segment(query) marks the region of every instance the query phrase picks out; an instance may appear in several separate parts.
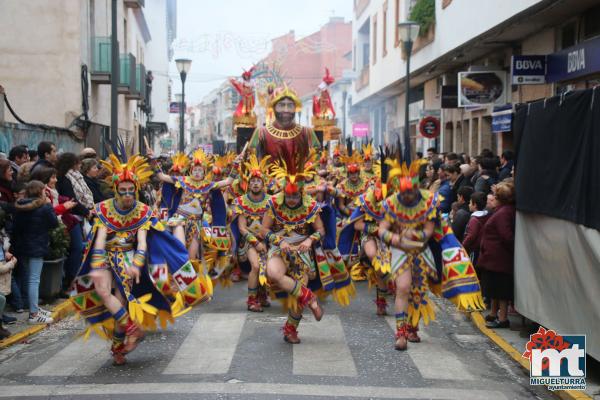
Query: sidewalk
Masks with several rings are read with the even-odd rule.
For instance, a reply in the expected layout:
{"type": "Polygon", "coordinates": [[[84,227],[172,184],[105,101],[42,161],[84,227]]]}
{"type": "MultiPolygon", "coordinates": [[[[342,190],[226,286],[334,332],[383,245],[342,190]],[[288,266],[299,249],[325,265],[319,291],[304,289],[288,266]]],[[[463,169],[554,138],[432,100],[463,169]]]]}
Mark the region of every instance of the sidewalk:
{"type": "MultiPolygon", "coordinates": [[[[33,325],[28,324],[27,320],[29,315],[27,311],[19,314],[14,312],[5,311],[5,314],[14,317],[18,319],[16,323],[11,325],[5,325],[3,326],[13,334],[4,340],[0,340],[0,349],[2,349],[17,343],[26,341],[28,337],[37,333],[49,326],[45,324],[33,325]]],[[[71,313],[72,309],[71,302],[64,299],[57,299],[51,303],[40,305],[45,309],[52,311],[52,315],[55,321],[56,322],[64,318],[71,313]]]]}
{"type": "MultiPolygon", "coordinates": [[[[515,315],[509,315],[510,325],[510,329],[488,329],[485,325],[484,314],[476,312],[470,314],[473,323],[487,336],[497,345],[528,371],[530,367],[528,360],[522,357],[526,344],[529,340],[529,334],[537,331],[538,325],[526,324],[524,327],[521,316],[515,315]]],[[[558,391],[552,392],[562,399],[587,399],[600,400],[600,362],[588,357],[586,361],[586,391],[558,391]]]]}

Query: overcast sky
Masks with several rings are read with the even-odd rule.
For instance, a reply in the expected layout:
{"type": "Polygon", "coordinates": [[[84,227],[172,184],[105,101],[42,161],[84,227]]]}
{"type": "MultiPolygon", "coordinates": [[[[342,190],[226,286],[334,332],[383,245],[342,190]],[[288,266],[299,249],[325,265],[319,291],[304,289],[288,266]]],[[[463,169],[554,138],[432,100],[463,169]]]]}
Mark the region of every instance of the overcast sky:
{"type": "MultiPolygon", "coordinates": [[[[267,55],[270,50],[270,40],[294,29],[297,39],[306,36],[318,30],[333,16],[344,17],[346,21],[352,20],[353,0],[300,0],[293,1],[271,0],[177,0],[177,38],[174,43],[175,58],[192,58],[192,65],[186,81],[186,104],[196,104],[213,89],[219,86],[227,77],[240,75],[244,69],[250,68],[252,64],[267,55]]],[[[173,80],[173,93],[181,93],[181,84],[174,61],[169,69],[173,80]]]]}

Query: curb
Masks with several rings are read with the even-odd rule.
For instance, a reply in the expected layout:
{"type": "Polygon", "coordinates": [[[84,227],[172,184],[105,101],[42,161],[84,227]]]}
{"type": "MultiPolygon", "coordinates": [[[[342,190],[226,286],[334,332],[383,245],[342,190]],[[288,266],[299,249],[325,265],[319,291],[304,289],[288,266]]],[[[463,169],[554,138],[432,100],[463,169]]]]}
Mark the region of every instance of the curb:
{"type": "MultiPolygon", "coordinates": [[[[522,357],[522,353],[520,352],[495,332],[485,326],[485,320],[480,312],[472,312],[468,314],[473,322],[479,330],[510,356],[526,370],[530,372],[530,364],[526,359],[522,357]]],[[[563,400],[594,400],[582,391],[569,390],[556,390],[551,393],[563,400]]]]}
{"type": "MultiPolygon", "coordinates": [[[[38,325],[32,326],[9,337],[5,339],[0,341],[0,350],[10,346],[23,341],[25,339],[45,329],[51,325],[46,324],[38,325]]],[[[72,304],[70,300],[66,300],[56,306],[52,311],[52,315],[56,323],[69,315],[74,311],[72,304]]]]}

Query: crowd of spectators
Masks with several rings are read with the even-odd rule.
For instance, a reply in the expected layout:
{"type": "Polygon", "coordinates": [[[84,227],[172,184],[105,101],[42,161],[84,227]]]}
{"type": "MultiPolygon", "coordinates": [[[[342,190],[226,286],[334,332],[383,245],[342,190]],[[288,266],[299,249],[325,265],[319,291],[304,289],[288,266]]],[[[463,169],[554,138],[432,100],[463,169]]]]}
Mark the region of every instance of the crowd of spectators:
{"type": "Polygon", "coordinates": [[[51,313],[39,306],[39,289],[44,264],[51,255],[51,237],[60,235],[69,243],[66,252],[60,256],[63,261],[62,286],[58,295],[64,298],[68,297],[74,278],[81,264],[86,239],[94,213],[94,204],[111,196],[109,188],[101,182],[103,172],[94,149],[86,148],[79,154],[64,152],[59,155],[55,143],[40,142],[36,150],[20,145],[13,147],[7,155],[0,154],[0,311],[3,319],[0,328],[0,340],[11,334],[4,326],[13,323],[17,319],[6,314],[5,307],[10,306],[15,313],[28,312],[28,324],[47,324],[53,322],[51,313]]]}
{"type": "Polygon", "coordinates": [[[486,323],[489,328],[508,328],[510,324],[508,318],[509,312],[516,312],[512,304],[514,299],[514,243],[516,211],[515,207],[514,166],[514,155],[512,151],[506,150],[498,157],[486,148],[476,157],[453,153],[437,154],[434,148],[429,148],[426,156],[427,162],[421,173],[421,184],[423,188],[436,192],[441,196],[440,211],[447,216],[455,235],[469,254],[476,268],[486,303],[490,305],[490,311],[486,318],[486,323]]]}

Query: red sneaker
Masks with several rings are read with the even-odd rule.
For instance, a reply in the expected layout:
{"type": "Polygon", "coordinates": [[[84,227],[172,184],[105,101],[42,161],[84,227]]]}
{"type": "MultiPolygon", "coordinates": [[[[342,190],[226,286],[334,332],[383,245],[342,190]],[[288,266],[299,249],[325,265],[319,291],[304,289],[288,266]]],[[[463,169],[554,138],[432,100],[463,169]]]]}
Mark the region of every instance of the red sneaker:
{"type": "Polygon", "coordinates": [[[407,336],[407,340],[412,343],[420,343],[421,339],[418,335],[418,327],[413,327],[409,325],[407,329],[408,334],[407,336]]]}
{"type": "Polygon", "coordinates": [[[247,307],[248,311],[255,312],[263,312],[263,310],[261,304],[257,298],[253,296],[249,296],[247,302],[247,307]]]}
{"type": "Polygon", "coordinates": [[[320,321],[322,319],[324,312],[323,308],[319,304],[317,298],[311,290],[303,286],[300,296],[298,298],[298,302],[301,307],[308,306],[312,313],[316,321],[320,321]]]}
{"type": "Polygon", "coordinates": [[[298,336],[297,328],[287,322],[286,323],[282,329],[284,336],[284,341],[291,344],[298,344],[301,342],[299,337],[298,336]]]}
{"type": "Polygon", "coordinates": [[[399,351],[403,351],[407,349],[407,345],[408,341],[407,338],[408,334],[407,330],[408,326],[409,325],[405,324],[401,326],[403,327],[398,328],[396,334],[395,349],[399,351]]]}
{"type": "Polygon", "coordinates": [[[138,346],[138,344],[144,340],[145,335],[142,329],[136,324],[130,320],[126,327],[126,339],[123,350],[125,355],[131,352],[138,346]]]}
{"type": "Polygon", "coordinates": [[[271,304],[266,293],[263,289],[259,289],[258,296],[257,294],[257,299],[262,307],[267,308],[271,306],[271,304]]]}
{"type": "Polygon", "coordinates": [[[232,282],[240,282],[241,278],[241,271],[238,269],[240,268],[237,268],[233,270],[230,276],[230,278],[232,282]]]}
{"type": "Polygon", "coordinates": [[[387,314],[387,302],[385,298],[379,297],[374,301],[376,305],[377,308],[376,315],[381,316],[386,316],[387,314]]]}
{"type": "Polygon", "coordinates": [[[124,344],[122,343],[118,345],[113,345],[111,348],[111,353],[113,357],[113,365],[118,366],[125,365],[126,361],[124,350],[124,344]]]}

